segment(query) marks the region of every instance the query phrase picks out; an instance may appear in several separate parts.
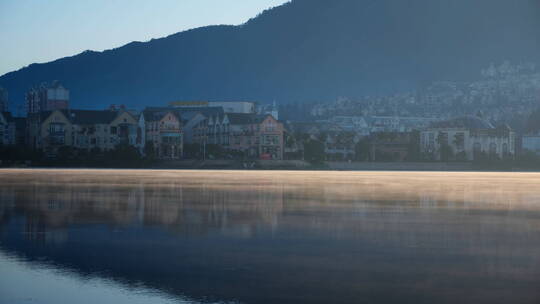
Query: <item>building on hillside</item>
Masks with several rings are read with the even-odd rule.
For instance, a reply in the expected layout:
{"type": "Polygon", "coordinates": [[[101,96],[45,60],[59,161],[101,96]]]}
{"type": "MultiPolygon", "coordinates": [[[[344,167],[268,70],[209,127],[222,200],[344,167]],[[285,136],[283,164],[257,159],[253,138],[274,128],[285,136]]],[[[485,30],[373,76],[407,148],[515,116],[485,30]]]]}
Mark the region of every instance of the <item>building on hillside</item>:
{"type": "Polygon", "coordinates": [[[103,110],[99,111],[91,110],[56,110],[52,111],[30,114],[28,118],[27,128],[28,140],[32,147],[43,151],[50,155],[54,155],[60,147],[65,146],[77,149],[86,150],[92,150],[97,149],[101,151],[111,150],[115,148],[119,145],[128,145],[136,148],[142,150],[144,143],[139,139],[140,132],[137,118],[127,111],[119,111],[103,110]]]}
{"type": "Polygon", "coordinates": [[[475,160],[483,157],[498,158],[502,159],[515,156],[515,144],[516,138],[515,133],[506,125],[495,127],[490,123],[478,117],[468,116],[446,121],[435,123],[429,128],[420,132],[420,151],[426,159],[441,160],[475,160]]]}
{"type": "Polygon", "coordinates": [[[425,128],[438,121],[438,119],[431,118],[417,117],[410,117],[388,116],[372,116],[368,117],[365,117],[365,121],[369,124],[369,133],[392,132],[403,132],[405,133],[425,128]]]}
{"type": "Polygon", "coordinates": [[[345,131],[353,132],[361,136],[368,136],[370,133],[370,127],[365,117],[359,116],[333,116],[329,121],[330,123],[334,123],[345,131]]]}
{"type": "Polygon", "coordinates": [[[244,101],[236,102],[233,101],[229,102],[219,102],[197,101],[177,101],[169,103],[169,106],[173,108],[186,109],[193,110],[193,108],[207,108],[205,107],[214,108],[222,108],[225,113],[235,113],[252,114],[256,112],[256,103],[252,102],[242,102],[244,101]]]}
{"type": "Polygon", "coordinates": [[[44,111],[64,110],[69,108],[70,92],[57,81],[55,81],[50,84],[44,83],[39,86],[31,88],[26,94],[26,110],[27,114],[38,113],[44,111]]]}
{"type": "Polygon", "coordinates": [[[181,118],[173,110],[166,108],[146,108],[143,112],[146,130],[145,131],[146,146],[153,147],[153,153],[158,159],[175,160],[181,159],[183,156],[183,128],[181,118]]]}
{"type": "Polygon", "coordinates": [[[300,138],[304,137],[310,137],[313,139],[324,141],[326,139],[323,138],[326,134],[343,132],[344,130],[341,126],[335,123],[327,121],[318,121],[316,122],[292,122],[288,124],[291,133],[300,138]]]}
{"type": "Polygon", "coordinates": [[[8,93],[7,89],[0,87],[0,112],[6,112],[9,110],[9,106],[8,93]]]}

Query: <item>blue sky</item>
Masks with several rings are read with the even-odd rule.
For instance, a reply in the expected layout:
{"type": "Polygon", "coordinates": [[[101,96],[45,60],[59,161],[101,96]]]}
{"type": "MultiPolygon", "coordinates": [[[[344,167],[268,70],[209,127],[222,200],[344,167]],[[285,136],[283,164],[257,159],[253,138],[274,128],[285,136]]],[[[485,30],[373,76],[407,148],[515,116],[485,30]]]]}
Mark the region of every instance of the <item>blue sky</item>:
{"type": "Polygon", "coordinates": [[[211,24],[241,24],[265,9],[285,3],[288,0],[0,0],[0,75],[23,67],[35,62],[47,62],[62,57],[74,55],[85,50],[93,50],[100,51],[117,47],[133,41],[144,41],[169,35],[180,31],[211,24]]]}

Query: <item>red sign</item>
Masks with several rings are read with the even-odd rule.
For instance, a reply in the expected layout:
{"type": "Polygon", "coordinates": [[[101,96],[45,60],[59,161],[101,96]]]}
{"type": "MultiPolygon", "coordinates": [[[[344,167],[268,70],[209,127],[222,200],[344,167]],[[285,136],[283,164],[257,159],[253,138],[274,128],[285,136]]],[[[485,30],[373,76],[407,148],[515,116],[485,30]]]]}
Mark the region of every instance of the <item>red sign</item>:
{"type": "Polygon", "coordinates": [[[271,160],[272,158],[271,154],[267,154],[267,153],[265,154],[261,154],[260,159],[263,160],[271,160]]]}

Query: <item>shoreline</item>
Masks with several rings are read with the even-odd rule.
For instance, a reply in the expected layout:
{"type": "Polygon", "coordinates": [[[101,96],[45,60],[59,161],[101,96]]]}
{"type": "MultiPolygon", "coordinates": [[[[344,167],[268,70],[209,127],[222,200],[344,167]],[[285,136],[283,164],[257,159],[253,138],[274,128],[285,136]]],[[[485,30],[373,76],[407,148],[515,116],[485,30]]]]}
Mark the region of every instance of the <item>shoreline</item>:
{"type": "Polygon", "coordinates": [[[327,162],[318,165],[314,165],[304,161],[293,160],[277,161],[265,160],[249,161],[213,160],[203,161],[183,160],[181,161],[165,161],[152,164],[124,164],[112,166],[100,164],[76,163],[52,163],[39,165],[17,164],[10,166],[0,166],[0,169],[119,169],[164,170],[236,170],[241,171],[245,170],[250,171],[254,170],[269,171],[285,170],[290,171],[382,171],[408,172],[412,171],[425,172],[540,172],[540,168],[527,168],[508,166],[508,164],[486,165],[480,165],[469,162],[327,162]]]}

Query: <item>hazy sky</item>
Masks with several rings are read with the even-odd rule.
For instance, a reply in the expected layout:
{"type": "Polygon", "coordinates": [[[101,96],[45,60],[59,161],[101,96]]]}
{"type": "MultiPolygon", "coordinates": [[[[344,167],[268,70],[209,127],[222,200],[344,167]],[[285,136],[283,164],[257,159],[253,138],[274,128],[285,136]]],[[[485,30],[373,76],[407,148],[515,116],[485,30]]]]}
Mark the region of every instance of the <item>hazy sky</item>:
{"type": "Polygon", "coordinates": [[[279,5],[289,1],[285,0],[0,0],[0,75],[20,68],[35,62],[45,62],[79,53],[85,50],[94,50],[99,51],[117,47],[132,41],[144,41],[165,36],[187,29],[213,24],[240,24],[267,8],[279,5]]]}

